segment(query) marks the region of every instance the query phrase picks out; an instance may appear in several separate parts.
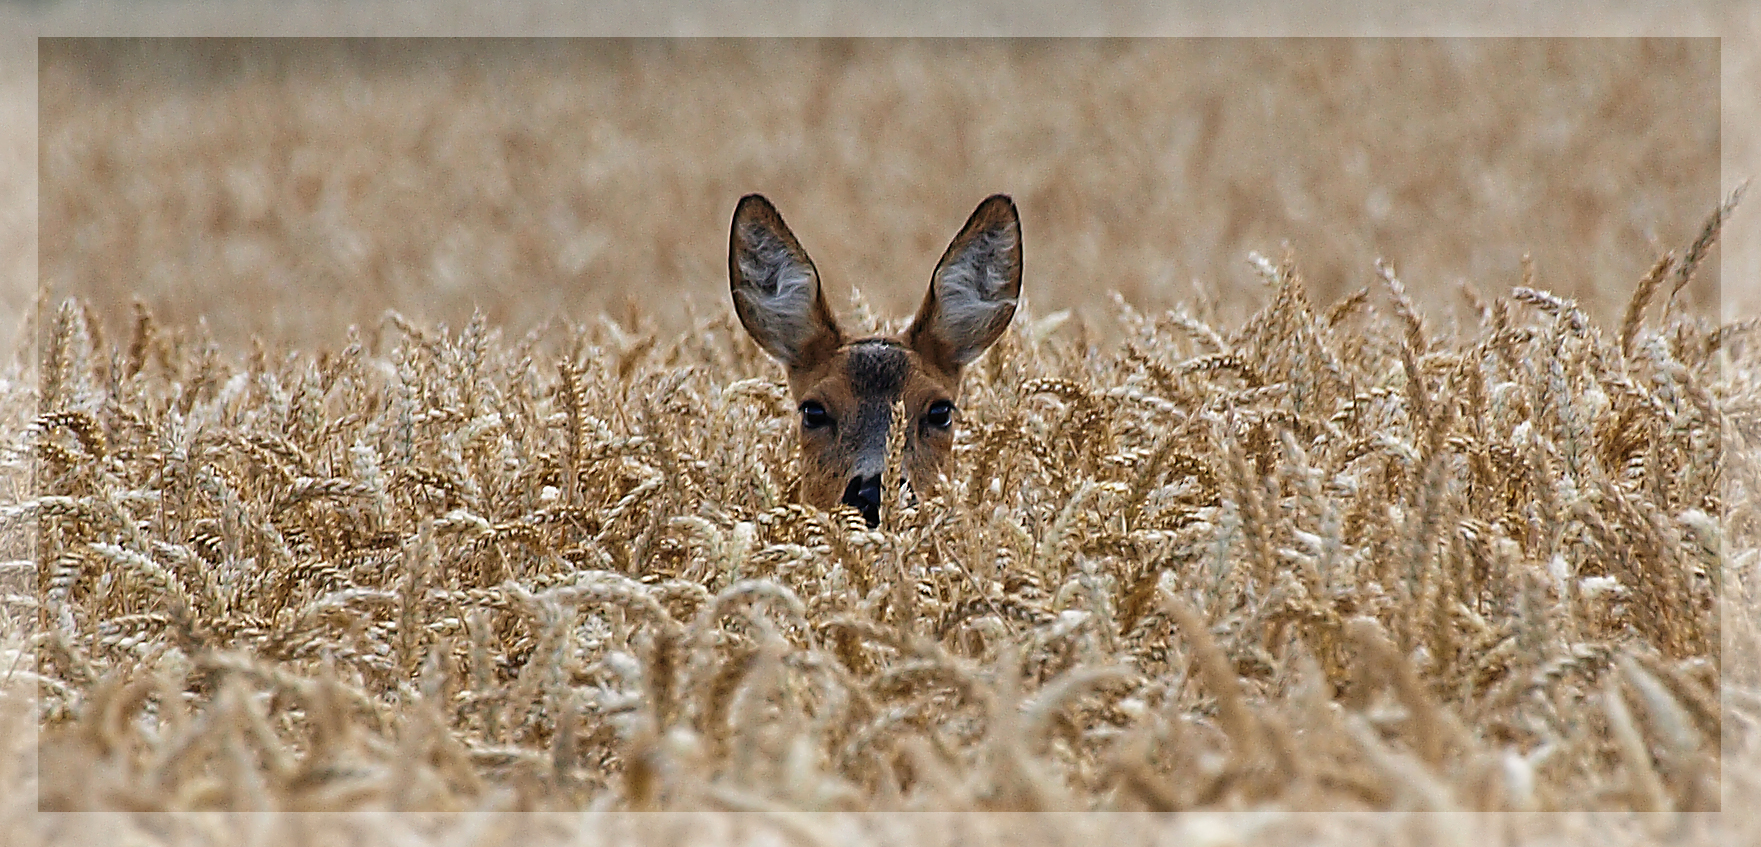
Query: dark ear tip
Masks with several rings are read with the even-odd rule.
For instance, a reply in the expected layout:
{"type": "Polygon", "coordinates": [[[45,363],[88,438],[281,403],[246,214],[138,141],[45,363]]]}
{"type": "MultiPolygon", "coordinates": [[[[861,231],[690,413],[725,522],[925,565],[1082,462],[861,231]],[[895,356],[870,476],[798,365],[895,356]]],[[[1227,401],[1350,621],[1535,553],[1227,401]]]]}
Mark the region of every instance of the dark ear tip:
{"type": "Polygon", "coordinates": [[[735,218],[742,217],[755,211],[766,212],[776,215],[775,206],[763,195],[759,193],[749,193],[740,198],[735,209],[735,218]]]}
{"type": "Polygon", "coordinates": [[[998,193],[990,196],[980,203],[973,215],[974,219],[989,221],[1019,221],[1018,211],[1011,197],[1006,194],[998,193]]]}

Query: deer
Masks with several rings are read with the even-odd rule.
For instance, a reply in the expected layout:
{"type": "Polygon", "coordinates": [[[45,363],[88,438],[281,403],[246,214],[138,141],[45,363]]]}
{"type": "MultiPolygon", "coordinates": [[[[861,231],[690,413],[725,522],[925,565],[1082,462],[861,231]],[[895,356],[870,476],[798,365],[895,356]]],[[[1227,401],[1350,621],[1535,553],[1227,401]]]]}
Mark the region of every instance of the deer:
{"type": "Polygon", "coordinates": [[[729,269],[732,300],[739,321],[758,346],[783,366],[799,419],[797,433],[801,501],[830,511],[842,504],[856,509],[871,530],[880,524],[884,478],[900,482],[913,498],[935,494],[953,447],[962,371],[1001,338],[1013,316],[1022,290],[1022,241],[1018,212],[1010,197],[998,193],[981,202],[948,246],[932,273],[927,292],[910,326],[896,334],[849,337],[840,328],[830,308],[815,265],[771,202],[760,194],[748,194],[737,203],[730,226],[729,269]],[[888,438],[896,418],[903,429],[901,467],[889,468],[888,438]]]}

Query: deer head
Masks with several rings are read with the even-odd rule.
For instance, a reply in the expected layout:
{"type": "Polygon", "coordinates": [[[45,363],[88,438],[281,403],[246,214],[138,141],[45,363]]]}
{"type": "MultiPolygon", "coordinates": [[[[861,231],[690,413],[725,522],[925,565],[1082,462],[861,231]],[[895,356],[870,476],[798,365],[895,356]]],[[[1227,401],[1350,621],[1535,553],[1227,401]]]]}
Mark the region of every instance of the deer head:
{"type": "Polygon", "coordinates": [[[870,527],[879,525],[884,480],[904,480],[917,495],[933,494],[951,449],[958,408],[960,372],[999,338],[1013,316],[1021,288],[1022,261],[1020,224],[1016,208],[1008,196],[994,195],[981,202],[935,266],[925,297],[911,325],[899,335],[849,338],[841,331],[826,301],[817,269],[773,205],[760,194],[741,198],[731,225],[729,264],[732,299],[740,321],[759,346],[782,364],[801,417],[798,428],[803,500],[826,509],[842,503],[859,509],[870,527]],[[903,468],[888,468],[888,440],[897,407],[902,408],[903,468]]]}

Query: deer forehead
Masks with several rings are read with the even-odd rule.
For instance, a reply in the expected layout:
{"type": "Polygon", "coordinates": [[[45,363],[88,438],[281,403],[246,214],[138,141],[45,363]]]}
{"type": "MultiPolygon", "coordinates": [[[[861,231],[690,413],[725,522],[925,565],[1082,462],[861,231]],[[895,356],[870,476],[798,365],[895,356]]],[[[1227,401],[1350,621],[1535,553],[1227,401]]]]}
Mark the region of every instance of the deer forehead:
{"type": "Polygon", "coordinates": [[[932,371],[916,353],[893,338],[865,338],[846,344],[810,375],[801,387],[805,391],[817,391],[830,399],[866,404],[877,402],[888,403],[900,398],[910,402],[920,395],[946,390],[944,376],[932,371]]]}
{"type": "Polygon", "coordinates": [[[905,348],[895,342],[879,339],[865,340],[848,345],[844,350],[844,373],[854,393],[872,396],[895,396],[901,393],[913,367],[911,359],[905,348]]]}

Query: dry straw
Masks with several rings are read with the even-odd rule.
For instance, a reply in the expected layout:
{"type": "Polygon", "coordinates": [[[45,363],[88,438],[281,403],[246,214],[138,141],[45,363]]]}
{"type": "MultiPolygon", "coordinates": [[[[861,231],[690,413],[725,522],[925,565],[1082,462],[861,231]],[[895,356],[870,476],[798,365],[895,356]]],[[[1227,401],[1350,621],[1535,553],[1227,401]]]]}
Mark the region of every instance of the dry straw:
{"type": "Polygon", "coordinates": [[[32,657],[42,717],[43,808],[474,809],[1239,809],[1267,803],[1305,809],[1706,809],[1718,804],[1720,609],[1753,609],[1755,568],[1720,568],[1717,550],[1750,550],[1758,503],[1753,458],[1719,445],[1761,437],[1754,345],[1740,330],[1648,308],[1673,266],[1682,281],[1704,246],[1645,274],[1617,331],[1605,334],[1570,301],[1531,285],[1479,303],[1477,325],[1450,330],[1423,321],[1395,273],[1317,314],[1292,260],[1259,263],[1273,289],[1264,309],[1233,329],[1188,310],[1119,316],[1126,335],[1114,347],[1081,343],[1080,324],[1021,317],[1017,332],[967,375],[956,463],[938,497],[890,500],[881,526],[792,504],[791,414],[778,378],[721,314],[671,337],[633,316],[510,340],[480,319],[456,332],[391,316],[338,351],[235,350],[158,326],[145,310],[114,346],[74,300],[55,309],[36,417],[3,419],[7,462],[35,473],[35,490],[0,512],[9,536],[30,543],[38,585],[9,566],[2,615],[32,657]]]}

